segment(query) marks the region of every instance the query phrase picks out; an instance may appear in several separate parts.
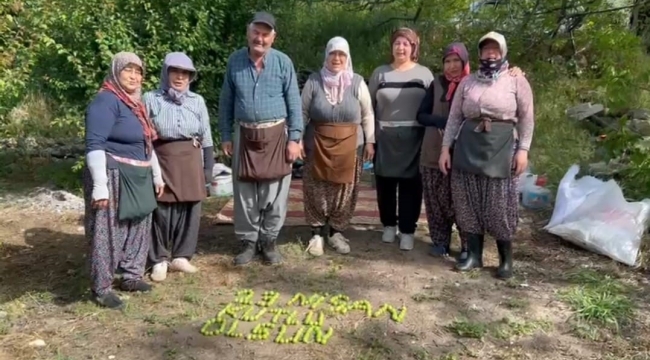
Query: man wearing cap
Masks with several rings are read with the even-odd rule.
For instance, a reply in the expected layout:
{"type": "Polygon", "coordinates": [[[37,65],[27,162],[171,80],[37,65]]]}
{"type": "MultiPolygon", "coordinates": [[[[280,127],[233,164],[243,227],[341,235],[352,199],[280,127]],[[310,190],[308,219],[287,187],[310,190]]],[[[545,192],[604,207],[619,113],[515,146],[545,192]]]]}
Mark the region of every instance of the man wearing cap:
{"type": "Polygon", "coordinates": [[[220,97],[219,112],[219,127],[223,152],[228,156],[233,156],[234,193],[234,220],[235,236],[243,243],[243,250],[234,260],[236,265],[249,264],[260,252],[267,263],[276,264],[281,262],[282,258],[274,245],[285,220],[291,177],[292,163],[300,158],[303,127],[300,95],[293,63],[287,55],[271,47],[277,35],[275,20],[271,13],[257,12],[247,29],[248,46],[236,51],[229,57],[220,97]]]}

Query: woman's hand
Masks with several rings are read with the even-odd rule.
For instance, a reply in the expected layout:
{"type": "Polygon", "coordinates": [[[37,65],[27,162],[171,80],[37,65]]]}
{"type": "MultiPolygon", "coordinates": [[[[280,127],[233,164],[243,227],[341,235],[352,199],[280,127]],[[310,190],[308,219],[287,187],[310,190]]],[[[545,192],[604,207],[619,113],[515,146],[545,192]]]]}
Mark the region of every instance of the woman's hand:
{"type": "Polygon", "coordinates": [[[96,199],[98,200],[93,200],[91,201],[91,205],[93,209],[106,209],[108,206],[108,199],[96,199]]]}
{"type": "Polygon", "coordinates": [[[521,68],[514,66],[516,67],[509,68],[509,75],[514,77],[523,76],[525,77],[526,75],[527,74],[520,69],[521,68]]]}
{"type": "Polygon", "coordinates": [[[515,174],[516,176],[520,176],[526,169],[528,165],[528,151],[526,150],[518,150],[515,155],[514,161],[513,164],[513,169],[515,170],[515,174]]]}
{"type": "Polygon", "coordinates": [[[299,144],[300,144],[301,156],[302,159],[305,160],[306,160],[306,155],[304,147],[304,144],[302,140],[301,140],[299,144]]]}
{"type": "Polygon", "coordinates": [[[164,192],[165,184],[157,184],[159,185],[155,185],[155,189],[156,197],[159,198],[164,194],[164,192]]]}
{"type": "Polygon", "coordinates": [[[451,169],[451,158],[450,153],[448,148],[443,148],[439,159],[439,167],[440,171],[445,175],[449,175],[448,174],[451,169]]]}
{"type": "Polygon", "coordinates": [[[374,144],[372,143],[368,143],[364,145],[363,160],[364,162],[373,161],[375,152],[374,144]]]}
{"type": "Polygon", "coordinates": [[[205,184],[207,185],[211,184],[212,180],[213,180],[212,175],[212,169],[204,169],[204,176],[205,184]]]}

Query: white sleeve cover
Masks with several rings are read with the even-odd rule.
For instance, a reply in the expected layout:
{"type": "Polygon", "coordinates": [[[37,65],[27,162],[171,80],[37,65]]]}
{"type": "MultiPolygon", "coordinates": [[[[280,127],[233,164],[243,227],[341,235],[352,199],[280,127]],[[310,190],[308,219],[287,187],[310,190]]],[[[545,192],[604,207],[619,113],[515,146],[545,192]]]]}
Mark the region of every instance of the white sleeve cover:
{"type": "Polygon", "coordinates": [[[151,163],[153,175],[153,179],[154,185],[158,186],[159,185],[164,185],[164,181],[163,181],[161,169],[155,151],[152,150],[151,163]]]}
{"type": "Polygon", "coordinates": [[[86,155],[86,164],[90,172],[93,181],[92,200],[100,200],[109,199],[109,194],[108,183],[106,154],[104,150],[93,150],[86,155]]]}

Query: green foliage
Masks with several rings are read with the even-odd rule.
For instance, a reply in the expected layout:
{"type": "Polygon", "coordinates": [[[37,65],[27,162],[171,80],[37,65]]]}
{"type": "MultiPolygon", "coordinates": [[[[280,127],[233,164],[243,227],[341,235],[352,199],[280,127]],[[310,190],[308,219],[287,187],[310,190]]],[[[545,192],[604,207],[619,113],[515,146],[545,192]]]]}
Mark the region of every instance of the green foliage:
{"type": "MultiPolygon", "coordinates": [[[[275,14],[278,21],[277,48],[289,54],[298,70],[317,70],[323,63],[325,43],[333,36],[343,36],[350,42],[355,71],[367,77],[375,67],[389,61],[389,33],[399,26],[409,26],[419,31],[422,43],[420,61],[438,73],[441,69],[441,49],[451,41],[465,41],[475,65],[478,37],[490,30],[498,30],[507,36],[510,62],[526,71],[535,92],[537,125],[531,157],[536,171],[545,173],[556,182],[572,163],[580,163],[593,157],[595,145],[589,135],[569,124],[564,114],[565,108],[583,101],[601,102],[614,111],[650,105],[645,85],[650,79],[650,66],[641,41],[625,28],[626,13],[606,10],[610,2],[605,0],[545,1],[513,0],[475,12],[468,11],[471,1],[444,1],[398,0],[391,1],[295,0],[284,1],[270,0],[194,0],[167,2],[148,0],[9,0],[0,4],[0,93],[0,136],[80,137],[83,132],[83,111],[105,75],[112,54],[128,49],[139,54],[146,63],[145,89],[157,87],[163,56],[170,51],[183,51],[193,58],[200,75],[192,89],[205,96],[212,115],[216,114],[225,63],[230,53],[245,44],[245,28],[254,10],[268,10],[275,14]],[[569,32],[576,19],[581,19],[581,25],[569,32]]],[[[641,161],[625,180],[632,187],[650,177],[650,169],[641,161]]],[[[215,133],[217,118],[213,117],[215,133]]]]}
{"type": "Polygon", "coordinates": [[[574,327],[576,331],[591,338],[598,338],[599,326],[619,332],[622,326],[630,323],[634,317],[636,308],[634,303],[631,299],[633,289],[612,276],[589,269],[581,269],[568,274],[567,279],[575,285],[563,290],[559,293],[560,299],[568,304],[574,312],[574,327]]]}

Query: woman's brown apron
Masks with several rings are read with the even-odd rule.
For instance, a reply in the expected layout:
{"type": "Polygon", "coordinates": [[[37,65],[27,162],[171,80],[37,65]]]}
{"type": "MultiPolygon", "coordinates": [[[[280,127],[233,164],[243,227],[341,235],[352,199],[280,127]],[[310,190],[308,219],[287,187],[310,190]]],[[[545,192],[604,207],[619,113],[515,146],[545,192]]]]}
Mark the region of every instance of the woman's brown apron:
{"type": "Polygon", "coordinates": [[[207,195],[207,191],[203,169],[202,158],[202,150],[199,143],[194,140],[185,140],[165,141],[159,140],[154,143],[154,148],[156,152],[166,187],[164,193],[158,200],[160,202],[195,202],[204,200],[207,195]]]}
{"type": "Polygon", "coordinates": [[[516,140],[515,125],[513,121],[499,121],[486,118],[482,119],[468,119],[462,125],[454,146],[454,155],[452,159],[452,168],[474,174],[486,176],[490,178],[507,178],[511,177],[513,148],[516,140]]]}
{"type": "Polygon", "coordinates": [[[249,127],[240,125],[238,180],[244,182],[250,182],[273,181],[278,180],[290,174],[292,169],[292,164],[286,161],[286,153],[288,136],[285,127],[285,121],[266,127],[249,127]]]}
{"type": "Polygon", "coordinates": [[[354,182],[357,163],[357,134],[358,124],[354,123],[315,123],[314,132],[314,145],[312,173],[315,178],[325,181],[338,184],[349,184],[354,182]]]}
{"type": "MultiPolygon", "coordinates": [[[[421,165],[428,168],[439,168],[439,160],[441,153],[442,145],[444,134],[444,130],[429,125],[425,130],[422,146],[420,160],[421,165]]],[[[444,90],[437,77],[431,85],[434,86],[433,97],[433,105],[432,114],[441,116],[448,117],[450,108],[450,102],[442,101],[442,95],[444,90]]]]}

